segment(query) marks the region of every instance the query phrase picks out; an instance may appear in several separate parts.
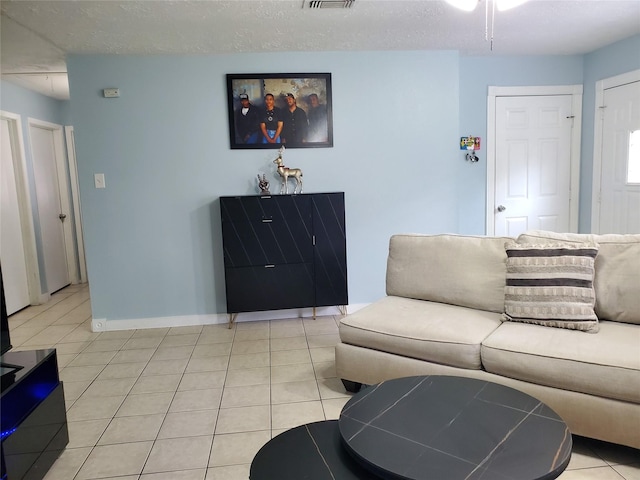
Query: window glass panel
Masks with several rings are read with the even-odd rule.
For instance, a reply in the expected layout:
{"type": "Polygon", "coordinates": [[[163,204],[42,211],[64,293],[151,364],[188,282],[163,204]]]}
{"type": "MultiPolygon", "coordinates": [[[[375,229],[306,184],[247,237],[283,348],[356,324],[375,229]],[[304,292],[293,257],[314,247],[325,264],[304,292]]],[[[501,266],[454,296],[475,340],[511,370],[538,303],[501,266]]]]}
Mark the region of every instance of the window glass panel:
{"type": "Polygon", "coordinates": [[[640,129],[630,132],[628,165],[627,174],[627,183],[640,183],[640,129]]]}

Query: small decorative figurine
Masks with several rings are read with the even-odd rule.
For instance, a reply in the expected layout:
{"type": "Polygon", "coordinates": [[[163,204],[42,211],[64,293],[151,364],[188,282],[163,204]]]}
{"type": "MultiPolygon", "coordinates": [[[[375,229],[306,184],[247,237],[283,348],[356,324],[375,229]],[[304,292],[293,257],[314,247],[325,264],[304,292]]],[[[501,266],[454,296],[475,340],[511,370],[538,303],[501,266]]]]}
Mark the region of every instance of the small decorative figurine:
{"type": "Polygon", "coordinates": [[[291,177],[295,178],[296,182],[293,193],[302,193],[303,189],[303,185],[302,178],[303,174],[301,169],[297,168],[289,168],[284,166],[282,157],[285,149],[283,145],[279,150],[279,156],[273,161],[277,166],[277,172],[282,178],[280,194],[284,193],[288,195],[288,178],[291,177]],[[297,192],[298,186],[299,188],[299,192],[297,192]]]}
{"type": "Polygon", "coordinates": [[[257,175],[258,181],[258,185],[260,189],[260,195],[271,195],[270,191],[269,190],[269,183],[266,178],[266,174],[263,174],[262,179],[259,174],[257,175]]]}

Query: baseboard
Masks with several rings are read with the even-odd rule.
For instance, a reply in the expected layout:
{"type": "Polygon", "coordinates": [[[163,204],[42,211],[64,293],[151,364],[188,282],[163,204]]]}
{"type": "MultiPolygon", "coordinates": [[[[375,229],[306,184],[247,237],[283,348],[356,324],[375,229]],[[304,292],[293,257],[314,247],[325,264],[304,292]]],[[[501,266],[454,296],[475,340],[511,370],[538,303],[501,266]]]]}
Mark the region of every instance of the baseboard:
{"type": "Polygon", "coordinates": [[[41,305],[46,303],[50,301],[51,297],[52,296],[48,293],[42,293],[37,296],[37,300],[35,304],[36,305],[41,305]]]}
{"type": "Polygon", "coordinates": [[[176,327],[215,324],[227,323],[227,316],[223,314],[213,314],[211,315],[197,315],[175,316],[126,319],[113,320],[105,319],[92,319],[92,323],[91,327],[93,332],[98,332],[158,328],[176,327]]]}
{"type": "Polygon", "coordinates": [[[347,306],[347,314],[352,314],[361,309],[366,307],[367,306],[371,304],[369,303],[362,303],[358,304],[351,304],[347,306]]]}
{"type": "MultiPolygon", "coordinates": [[[[92,319],[92,332],[99,332],[139,329],[160,328],[204,325],[225,324],[229,322],[229,314],[208,314],[204,315],[191,315],[159,317],[115,320],[105,319],[92,319]]],[[[312,308],[239,313],[234,322],[245,322],[300,318],[311,318],[313,314],[312,308]]],[[[316,307],[316,316],[342,315],[340,308],[336,306],[329,307],[316,307]]],[[[347,313],[353,313],[368,304],[358,304],[346,306],[347,313]]]]}

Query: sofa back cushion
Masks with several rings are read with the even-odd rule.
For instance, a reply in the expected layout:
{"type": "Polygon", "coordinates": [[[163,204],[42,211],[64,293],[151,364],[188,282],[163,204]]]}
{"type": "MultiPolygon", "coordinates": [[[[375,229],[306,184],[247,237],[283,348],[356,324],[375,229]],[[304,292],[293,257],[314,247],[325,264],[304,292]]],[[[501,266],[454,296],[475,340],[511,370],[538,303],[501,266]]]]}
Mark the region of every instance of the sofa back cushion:
{"type": "Polygon", "coordinates": [[[432,301],[495,312],[503,312],[506,271],[506,260],[505,243],[513,239],[506,237],[491,237],[479,236],[399,234],[391,237],[387,264],[386,287],[387,294],[397,296],[432,301]]]}
{"type": "Polygon", "coordinates": [[[599,248],[595,263],[594,285],[596,302],[595,307],[595,312],[599,319],[604,319],[636,324],[640,324],[640,235],[594,234],[583,234],[557,233],[545,231],[528,231],[518,237],[517,243],[554,243],[559,241],[576,243],[591,242],[598,244],[599,248]]]}

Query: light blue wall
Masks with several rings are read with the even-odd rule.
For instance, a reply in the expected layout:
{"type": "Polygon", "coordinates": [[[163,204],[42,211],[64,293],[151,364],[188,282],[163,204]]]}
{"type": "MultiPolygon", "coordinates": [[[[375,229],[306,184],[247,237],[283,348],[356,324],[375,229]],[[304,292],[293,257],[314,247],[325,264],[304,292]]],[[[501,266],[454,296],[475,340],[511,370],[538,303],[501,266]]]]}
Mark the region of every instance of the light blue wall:
{"type": "Polygon", "coordinates": [[[467,234],[485,234],[486,188],[487,177],[486,164],[487,112],[488,86],[533,86],[582,84],[583,74],[583,56],[570,56],[494,57],[490,56],[476,57],[460,57],[460,136],[474,135],[482,138],[481,151],[477,154],[480,162],[472,163],[463,160],[464,152],[458,152],[461,168],[460,176],[457,183],[459,207],[459,232],[467,234]]]}
{"type": "Polygon", "coordinates": [[[345,191],[350,304],[368,303],[384,295],[384,279],[389,235],[399,232],[455,232],[458,227],[458,152],[455,148],[458,134],[458,54],[454,52],[338,52],[330,53],[294,53],[203,56],[71,56],[68,62],[87,259],[94,318],[126,319],[225,312],[223,261],[221,247],[218,196],[256,193],[256,173],[267,172],[275,186],[274,151],[229,150],[225,73],[332,72],[333,92],[334,148],[328,149],[289,149],[285,154],[286,165],[304,169],[305,192],[345,191]],[[105,173],[107,189],[99,190],[93,187],[93,174],[105,173]],[[105,99],[100,92],[107,87],[119,87],[121,98],[105,99]]]}
{"type": "Polygon", "coordinates": [[[27,117],[29,117],[62,125],[70,125],[70,119],[68,106],[69,102],[52,98],[21,87],[4,80],[0,81],[0,105],[2,110],[22,115],[23,128],[26,133],[27,129],[27,117]]]}
{"type": "Polygon", "coordinates": [[[621,41],[607,47],[600,49],[585,56],[584,90],[583,103],[583,122],[581,152],[580,210],[579,223],[581,232],[590,232],[591,226],[593,167],[593,146],[595,119],[595,91],[596,83],[600,80],[635,70],[640,69],[640,34],[631,38],[621,41]]]}
{"type": "Polygon", "coordinates": [[[331,72],[333,77],[334,149],[289,149],[284,156],[287,165],[305,170],[305,192],[346,191],[350,304],[369,303],[383,295],[388,237],[399,232],[483,234],[485,226],[487,86],[584,84],[580,231],[589,231],[594,91],[596,80],[640,68],[639,36],[584,56],[498,57],[460,57],[457,52],[347,52],[252,54],[209,56],[70,56],[71,113],[75,127],[87,257],[94,317],[112,320],[225,312],[218,196],[255,193],[255,174],[265,172],[276,186],[272,162],[274,151],[229,150],[225,82],[225,73],[331,72]],[[457,145],[460,135],[480,135],[484,141],[479,164],[466,163],[457,145]],[[93,187],[93,173],[105,173],[107,188],[99,191],[93,187]],[[104,99],[100,92],[107,87],[120,87],[120,99],[104,99]]]}
{"type": "MultiPolygon", "coordinates": [[[[2,80],[0,84],[0,110],[21,115],[21,125],[24,141],[25,159],[29,184],[33,218],[39,267],[40,271],[44,273],[44,258],[42,252],[41,232],[39,226],[39,218],[35,193],[35,188],[31,147],[29,139],[28,119],[32,118],[64,126],[71,125],[69,110],[69,102],[51,98],[2,80]]],[[[42,292],[48,292],[45,275],[40,275],[42,292]]]]}
{"type": "Polygon", "coordinates": [[[583,84],[583,106],[580,183],[579,232],[590,232],[591,220],[595,94],[596,81],[640,68],[640,34],[585,55],[573,56],[507,57],[470,57],[460,56],[460,136],[469,135],[481,136],[485,144],[478,155],[480,160],[476,165],[462,161],[458,184],[459,220],[459,232],[470,234],[485,233],[487,98],[488,86],[531,86],[583,84]]]}

